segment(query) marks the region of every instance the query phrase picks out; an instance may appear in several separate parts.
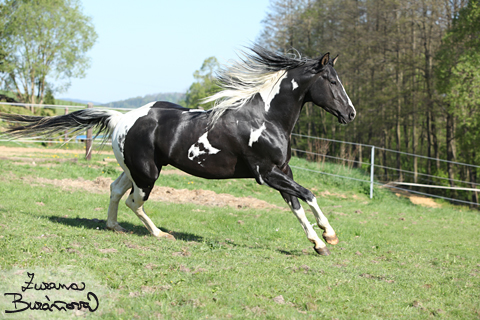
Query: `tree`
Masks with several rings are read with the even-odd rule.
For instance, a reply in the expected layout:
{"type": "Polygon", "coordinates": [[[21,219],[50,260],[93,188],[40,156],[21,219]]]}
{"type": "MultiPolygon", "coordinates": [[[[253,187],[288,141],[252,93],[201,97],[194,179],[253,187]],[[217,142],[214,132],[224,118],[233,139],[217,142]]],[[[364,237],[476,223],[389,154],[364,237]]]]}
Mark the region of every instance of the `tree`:
{"type": "MultiPolygon", "coordinates": [[[[446,33],[442,46],[436,56],[439,65],[436,70],[437,82],[437,88],[443,98],[441,102],[446,114],[446,136],[447,160],[455,161],[456,136],[461,136],[459,143],[463,160],[469,163],[478,163],[480,154],[475,150],[480,143],[480,3],[476,1],[469,1],[468,5],[462,9],[454,20],[452,28],[446,33]],[[457,121],[459,126],[457,130],[457,121]]],[[[469,172],[470,181],[476,184],[477,174],[475,167],[470,167],[469,172]]],[[[449,178],[453,179],[453,168],[449,162],[448,167],[449,178]]],[[[476,193],[471,201],[478,201],[476,193]]]]}
{"type": "Polygon", "coordinates": [[[82,13],[80,3],[76,0],[8,0],[0,6],[0,24],[3,28],[0,37],[0,47],[4,56],[0,70],[4,75],[4,81],[7,88],[16,92],[19,100],[33,104],[43,102],[47,83],[47,77],[51,77],[55,80],[60,81],[60,85],[55,89],[58,91],[69,86],[69,79],[74,78],[85,77],[85,71],[89,66],[90,59],[86,56],[86,52],[91,49],[97,38],[91,19],[82,13]]]}
{"type": "Polygon", "coordinates": [[[210,57],[205,59],[200,69],[194,72],[194,77],[196,81],[191,85],[186,94],[185,102],[187,107],[192,108],[199,108],[201,105],[203,109],[208,109],[212,108],[214,103],[212,102],[206,104],[202,104],[203,100],[208,97],[218,92],[220,88],[216,82],[214,75],[216,70],[218,70],[219,66],[218,60],[214,57],[210,57]]]}

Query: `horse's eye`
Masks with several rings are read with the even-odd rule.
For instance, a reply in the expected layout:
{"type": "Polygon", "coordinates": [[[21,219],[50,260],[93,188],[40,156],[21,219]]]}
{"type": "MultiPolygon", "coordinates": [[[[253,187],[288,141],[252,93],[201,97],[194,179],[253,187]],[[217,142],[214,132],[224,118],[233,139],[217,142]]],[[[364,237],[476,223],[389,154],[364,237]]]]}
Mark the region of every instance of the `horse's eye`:
{"type": "Polygon", "coordinates": [[[336,85],[338,83],[335,81],[331,81],[329,82],[333,85],[336,85]]]}

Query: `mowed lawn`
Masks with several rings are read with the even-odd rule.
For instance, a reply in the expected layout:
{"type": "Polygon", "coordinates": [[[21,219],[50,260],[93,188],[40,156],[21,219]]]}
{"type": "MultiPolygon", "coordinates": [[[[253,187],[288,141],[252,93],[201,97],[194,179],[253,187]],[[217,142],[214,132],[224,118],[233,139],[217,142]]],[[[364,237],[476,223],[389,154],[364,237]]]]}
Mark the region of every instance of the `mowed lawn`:
{"type": "MultiPolygon", "coordinates": [[[[316,193],[319,203],[340,238],[340,244],[329,246],[332,256],[317,256],[296,218],[288,210],[238,208],[148,201],[144,209],[157,226],[174,234],[178,241],[158,240],[150,236],[140,220],[121,201],[118,220],[130,233],[117,233],[104,229],[109,199],[108,194],[58,187],[46,182],[54,179],[93,180],[98,177],[115,178],[120,173],[115,162],[100,161],[109,155],[94,154],[92,162],[62,160],[81,158],[81,154],[32,154],[35,161],[0,160],[0,312],[4,319],[43,319],[81,317],[113,319],[380,319],[388,318],[419,319],[435,317],[450,319],[480,319],[480,211],[442,203],[440,209],[418,206],[385,190],[375,189],[375,199],[368,199],[368,185],[331,178],[293,169],[296,180],[316,193]],[[23,302],[42,303],[88,301],[87,292],[95,293],[99,307],[94,313],[88,310],[48,311],[32,310],[6,314],[4,310],[15,310],[14,297],[5,293],[23,294],[23,302]],[[83,291],[23,289],[33,272],[35,276],[33,283],[85,283],[83,291]]],[[[202,189],[231,194],[237,197],[253,197],[286,208],[281,196],[270,188],[258,185],[252,180],[208,181],[189,176],[170,174],[161,176],[157,184],[180,189],[202,189]]],[[[328,166],[328,170],[358,177],[363,173],[337,166],[328,166]]],[[[294,165],[312,168],[318,166],[295,158],[294,165]]],[[[304,204],[309,220],[314,223],[313,216],[304,204]]],[[[17,309],[24,308],[25,303],[17,303],[17,309]]]]}

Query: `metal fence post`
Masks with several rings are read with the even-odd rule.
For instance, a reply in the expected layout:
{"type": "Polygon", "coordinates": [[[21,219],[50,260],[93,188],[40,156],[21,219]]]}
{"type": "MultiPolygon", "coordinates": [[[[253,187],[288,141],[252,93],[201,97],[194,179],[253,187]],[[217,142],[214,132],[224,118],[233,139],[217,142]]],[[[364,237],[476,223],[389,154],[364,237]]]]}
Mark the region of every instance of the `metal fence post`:
{"type": "Polygon", "coordinates": [[[374,158],[375,148],[376,147],[372,146],[371,153],[371,165],[370,182],[370,199],[374,198],[373,197],[373,192],[374,174],[374,158]]]}
{"type": "MultiPolygon", "coordinates": [[[[91,160],[91,156],[92,142],[93,131],[91,128],[87,130],[86,137],[86,154],[85,156],[86,160],[91,160]]],[[[93,103],[88,103],[87,106],[87,108],[91,108],[93,107],[93,103]]]]}

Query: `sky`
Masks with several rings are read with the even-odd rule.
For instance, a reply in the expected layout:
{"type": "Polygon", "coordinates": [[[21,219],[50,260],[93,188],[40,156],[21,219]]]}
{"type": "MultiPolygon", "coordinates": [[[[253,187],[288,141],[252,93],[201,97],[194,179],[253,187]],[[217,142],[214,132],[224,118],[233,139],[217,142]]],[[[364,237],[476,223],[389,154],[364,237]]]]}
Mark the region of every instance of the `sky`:
{"type": "Polygon", "coordinates": [[[199,69],[206,58],[215,56],[222,64],[236,57],[235,51],[251,44],[256,40],[262,29],[261,21],[265,18],[269,5],[269,0],[149,0],[126,1],[122,0],[81,0],[84,14],[91,17],[98,36],[97,42],[87,55],[91,58],[91,66],[87,71],[86,77],[81,79],[71,79],[71,85],[67,91],[57,93],[56,97],[85,100],[97,103],[106,103],[151,94],[173,92],[185,92],[194,81],[193,72],[199,69]]]}

